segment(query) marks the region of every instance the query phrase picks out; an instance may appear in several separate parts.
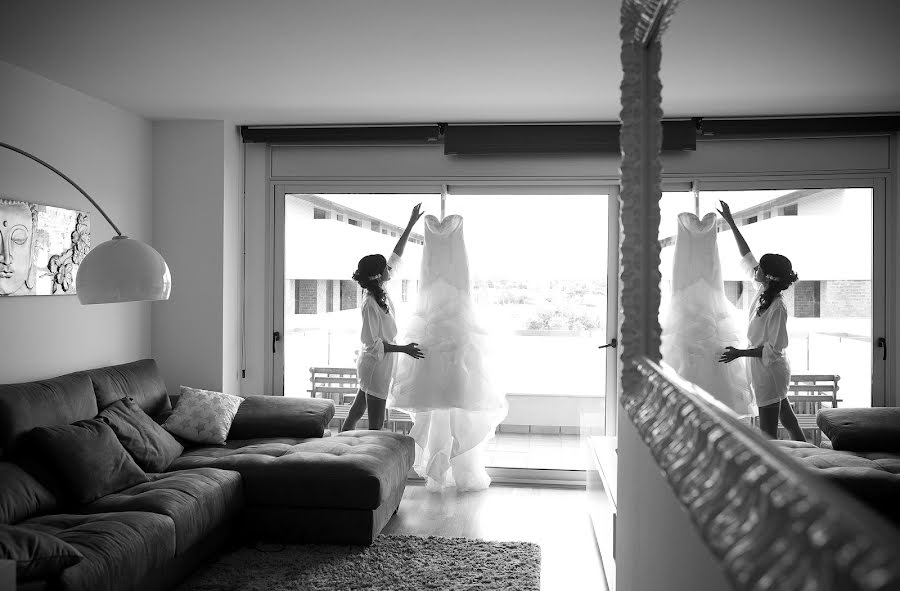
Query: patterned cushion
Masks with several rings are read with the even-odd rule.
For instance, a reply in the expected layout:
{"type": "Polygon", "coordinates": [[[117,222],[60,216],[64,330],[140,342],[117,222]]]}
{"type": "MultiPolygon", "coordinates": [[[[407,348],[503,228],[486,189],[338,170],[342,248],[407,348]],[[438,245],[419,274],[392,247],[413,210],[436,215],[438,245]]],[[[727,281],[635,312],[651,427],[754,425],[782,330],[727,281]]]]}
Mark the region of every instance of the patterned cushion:
{"type": "Polygon", "coordinates": [[[232,423],[243,398],[236,396],[212,391],[181,386],[179,400],[171,415],[163,425],[165,429],[187,441],[223,445],[226,440],[232,423]]]}

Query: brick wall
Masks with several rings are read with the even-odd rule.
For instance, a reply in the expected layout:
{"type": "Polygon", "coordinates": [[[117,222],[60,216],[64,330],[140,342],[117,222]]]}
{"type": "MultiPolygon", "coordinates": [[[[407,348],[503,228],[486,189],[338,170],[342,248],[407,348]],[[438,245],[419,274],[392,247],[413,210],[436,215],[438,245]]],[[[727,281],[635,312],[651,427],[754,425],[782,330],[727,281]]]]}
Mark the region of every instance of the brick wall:
{"type": "Polygon", "coordinates": [[[340,285],[340,309],[343,310],[354,309],[358,307],[357,298],[357,282],[350,280],[341,280],[340,285]]]}
{"type": "Polygon", "coordinates": [[[821,282],[821,317],[870,317],[872,312],[872,286],[871,281],[863,280],[832,280],[821,282]]]}
{"type": "Polygon", "coordinates": [[[295,314],[313,314],[317,313],[317,280],[298,279],[294,280],[294,308],[295,314]]]}
{"type": "Polygon", "coordinates": [[[794,299],[794,304],[793,308],[794,316],[798,318],[815,318],[820,317],[820,281],[799,281],[793,285],[794,299]]]}

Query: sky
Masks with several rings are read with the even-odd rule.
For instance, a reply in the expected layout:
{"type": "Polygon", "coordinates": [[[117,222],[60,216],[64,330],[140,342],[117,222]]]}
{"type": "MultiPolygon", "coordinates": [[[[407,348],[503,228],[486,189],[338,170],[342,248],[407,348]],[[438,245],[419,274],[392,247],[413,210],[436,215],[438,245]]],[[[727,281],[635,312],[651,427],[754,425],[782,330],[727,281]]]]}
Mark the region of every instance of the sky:
{"type": "MultiPolygon", "coordinates": [[[[457,214],[464,217],[464,234],[473,278],[605,280],[607,269],[608,202],[606,195],[458,195],[448,194],[445,204],[446,215],[457,214]]],[[[425,213],[440,217],[440,194],[414,195],[329,194],[327,199],[405,227],[412,207],[421,201],[425,213]]],[[[423,223],[420,219],[413,231],[424,234],[423,223]]]]}

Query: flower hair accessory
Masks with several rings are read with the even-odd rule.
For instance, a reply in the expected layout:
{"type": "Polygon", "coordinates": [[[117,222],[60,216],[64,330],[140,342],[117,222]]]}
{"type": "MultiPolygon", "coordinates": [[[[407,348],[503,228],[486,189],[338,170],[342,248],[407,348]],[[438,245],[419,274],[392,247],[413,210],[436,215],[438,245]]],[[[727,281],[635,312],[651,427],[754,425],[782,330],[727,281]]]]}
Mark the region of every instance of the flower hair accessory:
{"type": "Polygon", "coordinates": [[[382,277],[382,273],[377,273],[379,274],[373,275],[368,277],[369,280],[380,280],[382,277]]]}

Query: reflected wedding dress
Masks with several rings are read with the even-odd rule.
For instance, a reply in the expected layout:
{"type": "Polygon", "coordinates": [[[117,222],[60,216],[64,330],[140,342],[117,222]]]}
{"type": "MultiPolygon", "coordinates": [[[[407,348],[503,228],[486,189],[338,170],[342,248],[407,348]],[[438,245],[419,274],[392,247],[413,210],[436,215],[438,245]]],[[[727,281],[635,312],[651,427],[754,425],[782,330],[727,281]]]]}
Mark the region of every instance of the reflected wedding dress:
{"type": "Polygon", "coordinates": [[[463,217],[452,214],[440,221],[432,215],[425,215],[425,238],[416,311],[407,324],[407,330],[401,341],[418,343],[425,356],[420,361],[407,356],[399,357],[388,407],[405,410],[413,415],[414,425],[410,433],[417,445],[414,468],[426,481],[426,487],[434,492],[454,485],[459,490],[479,490],[487,488],[490,482],[483,459],[483,448],[507,413],[505,396],[492,379],[488,348],[489,336],[476,318],[470,291],[468,258],[463,236],[463,217]]]}
{"type": "Polygon", "coordinates": [[[746,325],[742,325],[740,313],[725,295],[717,246],[717,213],[710,212],[701,220],[691,212],[678,214],[678,232],[675,246],[671,302],[662,324],[662,357],[682,378],[697,385],[742,417],[753,415],[756,411],[748,381],[745,362],[742,357],[726,364],[717,361],[727,346],[741,347],[745,340],[746,325]]]}

